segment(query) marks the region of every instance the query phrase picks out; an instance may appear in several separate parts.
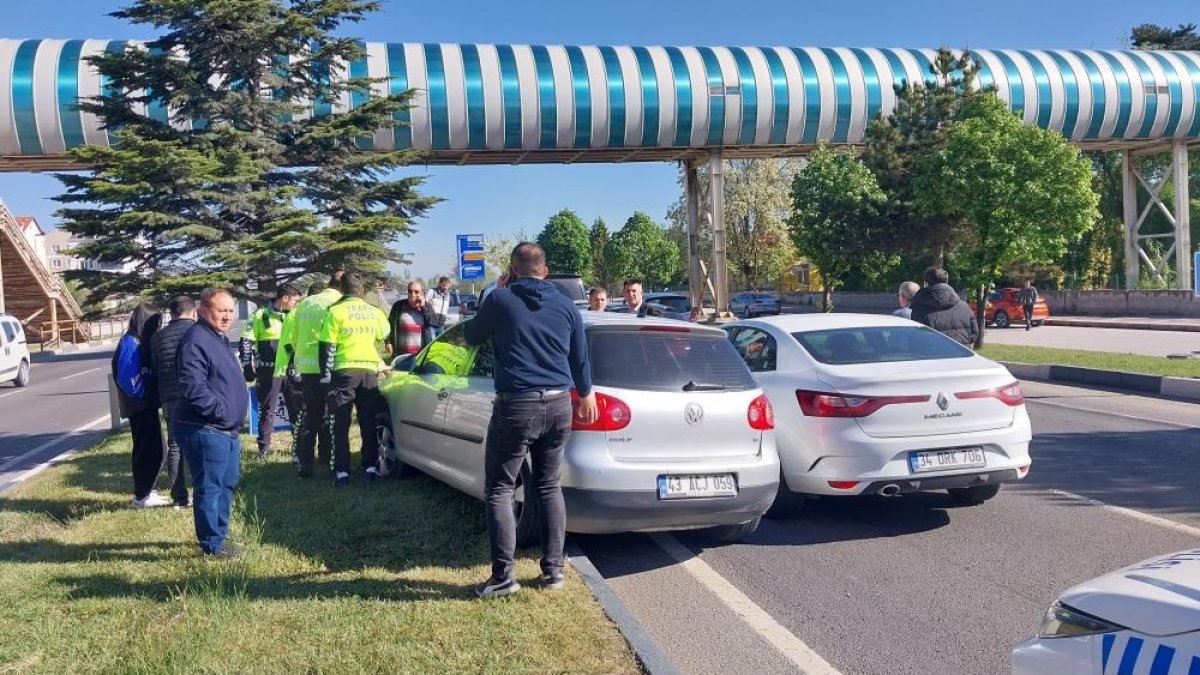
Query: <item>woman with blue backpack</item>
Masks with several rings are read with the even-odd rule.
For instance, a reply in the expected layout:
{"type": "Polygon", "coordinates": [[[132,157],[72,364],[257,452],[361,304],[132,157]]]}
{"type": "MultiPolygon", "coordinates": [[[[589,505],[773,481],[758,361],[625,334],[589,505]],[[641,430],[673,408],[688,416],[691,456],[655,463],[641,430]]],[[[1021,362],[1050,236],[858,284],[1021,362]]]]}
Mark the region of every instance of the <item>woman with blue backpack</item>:
{"type": "Polygon", "coordinates": [[[112,359],[112,373],[116,383],[121,416],[129,419],[133,443],[132,470],[134,489],[132,504],[134,508],[142,508],[171,505],[171,501],[158,495],[154,487],[165,457],[165,447],[158,414],[157,385],[150,368],[150,339],[161,323],[162,316],[152,305],[144,303],[135,308],[131,314],[127,330],[120,341],[112,359]]]}

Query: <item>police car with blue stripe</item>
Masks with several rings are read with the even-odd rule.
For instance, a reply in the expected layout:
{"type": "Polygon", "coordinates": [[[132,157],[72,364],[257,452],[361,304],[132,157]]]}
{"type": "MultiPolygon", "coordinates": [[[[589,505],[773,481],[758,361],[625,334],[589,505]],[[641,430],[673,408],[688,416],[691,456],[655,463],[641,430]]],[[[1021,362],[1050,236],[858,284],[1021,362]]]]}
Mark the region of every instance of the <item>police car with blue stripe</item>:
{"type": "Polygon", "coordinates": [[[1200,675],[1200,552],[1199,548],[1148,560],[1086,582],[1067,591],[1047,610],[1037,635],[1017,646],[1013,652],[1013,675],[1084,674],[1109,675],[1200,675]]]}

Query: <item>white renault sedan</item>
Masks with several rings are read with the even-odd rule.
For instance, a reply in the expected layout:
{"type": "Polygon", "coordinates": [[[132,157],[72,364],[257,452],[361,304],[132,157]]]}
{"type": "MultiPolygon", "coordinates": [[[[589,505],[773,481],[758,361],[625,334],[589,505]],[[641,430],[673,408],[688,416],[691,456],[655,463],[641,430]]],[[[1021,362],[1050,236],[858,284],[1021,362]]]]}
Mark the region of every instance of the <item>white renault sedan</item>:
{"type": "MultiPolygon", "coordinates": [[[[779,474],[772,411],[765,395],[719,329],[665,319],[643,319],[607,312],[583,312],[600,418],[587,426],[576,420],[564,456],[561,482],[567,509],[568,530],[582,534],[710,528],[717,540],[734,541],[754,531],[776,494],[779,474]]],[[[419,470],[471,496],[484,498],[484,449],[494,396],[491,346],[471,347],[464,340],[465,321],[451,328],[414,357],[397,359],[393,373],[379,385],[389,412],[381,437],[381,469],[385,472],[419,470]]],[[[527,465],[521,472],[514,495],[519,545],[538,540],[537,509],[527,508],[532,492],[527,465]]]]}
{"type": "Polygon", "coordinates": [[[774,406],[782,474],[780,493],[769,516],[791,516],[801,509],[806,497],[875,494],[892,496],[919,491],[945,490],[962,503],[979,504],[997,495],[1002,483],[1024,479],[1030,467],[1031,428],[1019,384],[1006,369],[924,325],[893,316],[824,313],[778,316],[735,322],[723,328],[774,406]]]}
{"type": "Polygon", "coordinates": [[[1013,675],[1106,674],[1188,675],[1200,673],[1200,549],[1193,549],[1146,561],[1092,580],[1066,591],[1047,611],[1036,636],[1017,646],[1012,655],[1013,675]]]}

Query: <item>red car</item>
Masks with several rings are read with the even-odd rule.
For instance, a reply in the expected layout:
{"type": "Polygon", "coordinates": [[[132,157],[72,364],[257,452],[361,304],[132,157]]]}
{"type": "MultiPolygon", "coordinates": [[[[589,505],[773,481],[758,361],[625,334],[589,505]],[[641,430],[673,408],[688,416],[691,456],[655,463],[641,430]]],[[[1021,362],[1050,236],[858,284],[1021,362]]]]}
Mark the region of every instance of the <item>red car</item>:
{"type": "MultiPolygon", "coordinates": [[[[1018,299],[1020,288],[1010,287],[996,290],[988,296],[988,300],[985,306],[985,319],[989,324],[993,324],[998,328],[1006,328],[1013,324],[1023,325],[1025,321],[1024,311],[1018,299]]],[[[1039,296],[1035,303],[1033,310],[1033,326],[1040,326],[1050,315],[1049,307],[1045,300],[1039,296]]],[[[972,300],[971,305],[973,311],[976,306],[972,300]]]]}

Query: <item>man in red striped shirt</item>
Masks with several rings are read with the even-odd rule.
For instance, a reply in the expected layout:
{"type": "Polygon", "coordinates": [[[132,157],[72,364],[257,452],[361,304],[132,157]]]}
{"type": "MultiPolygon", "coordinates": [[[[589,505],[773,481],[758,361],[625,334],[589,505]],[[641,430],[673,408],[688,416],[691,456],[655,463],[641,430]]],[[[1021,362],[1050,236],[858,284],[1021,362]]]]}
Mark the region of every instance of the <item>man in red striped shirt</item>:
{"type": "Polygon", "coordinates": [[[428,325],[423,289],[420,282],[413,281],[408,284],[407,297],[394,303],[389,314],[390,334],[385,344],[393,356],[418,353],[424,344],[425,330],[428,325]]]}

